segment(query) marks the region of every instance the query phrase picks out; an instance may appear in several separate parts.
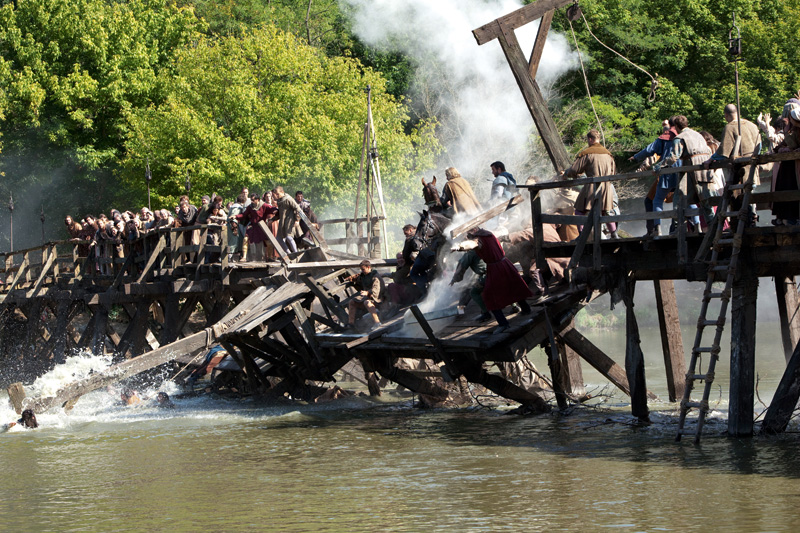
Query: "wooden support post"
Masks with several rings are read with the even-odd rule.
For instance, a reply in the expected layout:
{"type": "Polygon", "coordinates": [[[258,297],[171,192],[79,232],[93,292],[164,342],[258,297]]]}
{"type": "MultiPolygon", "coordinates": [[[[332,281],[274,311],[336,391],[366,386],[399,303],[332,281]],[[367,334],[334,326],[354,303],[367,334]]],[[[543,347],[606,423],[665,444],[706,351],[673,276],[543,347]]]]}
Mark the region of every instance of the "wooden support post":
{"type": "Polygon", "coordinates": [[[676,232],[677,238],[678,261],[681,265],[686,264],[688,255],[688,249],[686,239],[686,221],[685,217],[686,203],[686,196],[687,186],[685,173],[679,176],[679,185],[676,189],[673,199],[674,203],[677,204],[677,228],[676,232]]]}
{"type": "Polygon", "coordinates": [[[625,295],[624,299],[626,307],[626,347],[625,368],[631,392],[631,410],[633,415],[643,421],[649,420],[649,410],[647,404],[647,392],[645,378],[644,357],[640,345],[641,341],[634,310],[634,304],[635,280],[628,278],[626,282],[625,295]]]}
{"type": "Polygon", "coordinates": [[[531,192],[532,223],[532,227],[534,247],[534,256],[537,267],[541,272],[547,272],[548,268],[543,250],[543,236],[542,213],[542,204],[541,191],[531,192]]]}
{"type": "Polygon", "coordinates": [[[205,326],[209,327],[218,322],[227,314],[230,306],[230,297],[229,292],[225,291],[220,291],[222,292],[216,293],[211,308],[207,310],[206,317],[206,322],[205,326]]]}
{"type": "Polygon", "coordinates": [[[137,304],[136,309],[124,333],[117,346],[115,357],[116,360],[124,360],[129,351],[132,358],[143,353],[143,350],[149,317],[149,302],[144,301],[137,304]]]}
{"type": "Polygon", "coordinates": [[[43,306],[43,300],[40,298],[34,298],[24,309],[24,313],[27,319],[25,338],[25,348],[35,350],[30,355],[38,354],[37,346],[39,337],[39,333],[43,323],[41,319],[41,314],[43,306]]]}
{"type": "Polygon", "coordinates": [[[570,163],[565,147],[537,83],[530,75],[530,66],[523,53],[512,27],[506,25],[499,21],[495,21],[497,28],[497,37],[506,58],[522,93],[524,99],[538,130],[556,172],[557,173],[569,167],[570,163]]]}
{"type": "Polygon", "coordinates": [[[103,303],[94,307],[94,324],[93,335],[90,344],[90,349],[94,355],[101,355],[105,353],[106,330],[108,323],[108,319],[109,309],[103,303]]]}
{"type": "MultiPolygon", "coordinates": [[[[582,397],[586,394],[580,361],[580,357],[577,352],[570,347],[562,340],[557,337],[556,344],[561,362],[562,373],[560,374],[562,379],[561,386],[565,392],[573,397],[578,398],[582,397]]],[[[574,319],[569,323],[568,327],[574,328],[574,319]]]]}
{"type": "Polygon", "coordinates": [[[599,271],[601,267],[601,249],[602,229],[602,225],[600,222],[600,217],[602,210],[601,201],[596,194],[595,197],[590,214],[593,221],[594,233],[592,257],[594,270],[599,271]]]}
{"type": "Polygon", "coordinates": [[[794,276],[775,276],[774,280],[780,319],[781,334],[786,360],[789,361],[792,356],[794,348],[800,341],[800,300],[797,293],[797,288],[794,276]]]}
{"type": "Polygon", "coordinates": [[[358,255],[362,257],[367,256],[368,250],[367,246],[364,242],[365,233],[363,224],[367,223],[365,222],[356,220],[356,225],[358,241],[358,255]]]}
{"type": "Polygon", "coordinates": [[[449,374],[450,380],[446,379],[448,381],[455,379],[458,375],[457,369],[453,365],[452,360],[445,351],[423,314],[417,305],[412,305],[410,308],[419,325],[435,349],[438,355],[440,360],[444,362],[446,371],[449,374]]]}
{"type": "Polygon", "coordinates": [[[737,437],[751,436],[753,432],[754,422],[755,364],[755,339],[757,315],[756,310],[758,287],[758,279],[753,273],[752,265],[744,256],[740,256],[740,270],[743,274],[741,278],[733,283],[731,317],[731,349],[729,407],[728,420],[728,435],[737,437]]]}
{"type": "Polygon", "coordinates": [[[686,364],[674,285],[673,280],[654,280],[654,286],[656,301],[666,373],[669,400],[674,403],[684,396],[686,378],[686,364]]]}
{"type": "Polygon", "coordinates": [[[791,355],[785,371],[766,413],[759,434],[777,434],[785,431],[800,399],[800,343],[797,343],[791,355]]]}
{"type": "Polygon", "coordinates": [[[74,316],[71,312],[73,308],[78,306],[72,305],[72,301],[64,299],[57,302],[55,311],[56,319],[56,325],[52,337],[52,350],[48,350],[56,364],[62,363],[66,360],[68,327],[69,323],[74,316]]]}
{"type": "Polygon", "coordinates": [[[564,375],[566,371],[563,366],[558,350],[552,325],[546,307],[544,313],[546,326],[548,337],[548,365],[551,371],[553,391],[556,397],[558,407],[562,410],[568,408],[567,395],[564,385],[564,382],[569,380],[564,375]]]}

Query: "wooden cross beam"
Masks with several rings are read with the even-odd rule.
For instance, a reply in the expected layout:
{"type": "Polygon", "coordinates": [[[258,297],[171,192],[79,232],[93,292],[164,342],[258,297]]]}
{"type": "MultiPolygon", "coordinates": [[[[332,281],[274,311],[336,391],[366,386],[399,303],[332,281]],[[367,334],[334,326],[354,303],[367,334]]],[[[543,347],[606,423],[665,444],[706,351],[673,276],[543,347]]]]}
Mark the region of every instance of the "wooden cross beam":
{"type": "Polygon", "coordinates": [[[539,0],[472,31],[478,44],[482,45],[495,39],[498,40],[521,91],[527,106],[533,118],[552,163],[557,174],[570,166],[570,159],[535,78],[548,32],[556,9],[572,4],[574,0],[539,0]],[[541,22],[530,58],[527,61],[513,30],[541,18],[541,22]]]}

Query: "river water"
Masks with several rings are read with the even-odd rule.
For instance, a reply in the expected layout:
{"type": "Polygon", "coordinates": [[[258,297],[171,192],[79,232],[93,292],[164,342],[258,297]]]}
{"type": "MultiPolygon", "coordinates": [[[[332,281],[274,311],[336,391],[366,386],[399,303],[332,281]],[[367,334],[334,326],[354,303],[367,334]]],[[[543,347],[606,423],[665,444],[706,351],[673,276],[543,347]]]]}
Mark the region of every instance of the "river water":
{"type": "MultiPolygon", "coordinates": [[[[386,393],[380,402],[358,397],[321,405],[262,406],[252,401],[231,401],[207,396],[176,400],[176,410],[120,407],[105,390],[83,397],[71,414],[49,413],[39,416],[40,430],[13,429],[0,435],[0,531],[510,531],[571,530],[681,531],[694,530],[782,531],[793,529],[800,492],[797,424],[793,421],[788,434],[776,438],[728,439],[724,435],[728,381],[726,356],[717,367],[722,392],[711,396],[715,408],[700,446],[674,442],[675,404],[651,402],[653,425],[644,427],[633,425],[624,396],[614,393],[599,374],[584,368],[585,379],[596,398],[594,406],[574,409],[569,414],[523,418],[504,414],[506,409],[417,410],[410,407],[410,398],[386,393]]],[[[768,404],[784,366],[777,326],[759,327],[758,350],[759,396],[768,404]]],[[[666,398],[663,364],[657,330],[642,330],[649,389],[666,398]]],[[[96,358],[78,358],[28,388],[34,391],[50,390],[98,365],[96,358]]],[[[588,332],[587,336],[621,364],[624,359],[624,330],[588,332]]],[[[0,400],[2,420],[15,419],[4,398],[0,400]]],[[[538,368],[547,369],[542,355],[532,356],[538,368]]],[[[161,384],[161,390],[177,392],[173,385],[161,384]]]]}

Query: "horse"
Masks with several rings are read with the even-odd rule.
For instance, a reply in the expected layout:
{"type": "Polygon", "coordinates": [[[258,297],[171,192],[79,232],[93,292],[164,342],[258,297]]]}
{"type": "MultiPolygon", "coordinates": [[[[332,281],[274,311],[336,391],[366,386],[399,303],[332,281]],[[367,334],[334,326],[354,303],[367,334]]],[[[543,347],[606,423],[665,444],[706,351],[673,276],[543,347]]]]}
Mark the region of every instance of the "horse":
{"type": "Polygon", "coordinates": [[[436,272],[438,252],[446,241],[444,230],[452,221],[443,214],[424,209],[420,214],[420,219],[413,237],[418,253],[409,275],[419,287],[424,287],[436,272]]]}

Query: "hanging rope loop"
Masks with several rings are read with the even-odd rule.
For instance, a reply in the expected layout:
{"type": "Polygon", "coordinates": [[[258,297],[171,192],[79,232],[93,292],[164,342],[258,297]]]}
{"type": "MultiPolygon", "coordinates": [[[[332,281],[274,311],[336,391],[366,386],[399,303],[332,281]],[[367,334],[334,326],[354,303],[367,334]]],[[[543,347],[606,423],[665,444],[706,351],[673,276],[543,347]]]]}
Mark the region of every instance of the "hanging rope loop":
{"type": "Polygon", "coordinates": [[[587,32],[602,46],[617,55],[628,63],[646,74],[651,80],[651,85],[648,97],[648,102],[651,103],[655,101],[656,97],[656,93],[659,86],[658,80],[646,70],[634,63],[629,59],[604,43],[591,31],[585,16],[576,1],[573,5],[568,8],[566,13],[574,43],[577,51],[588,97],[600,131],[603,139],[603,145],[605,145],[605,136],[601,121],[594,105],[584,63],[582,59],[582,55],[574,30],[572,23],[580,18],[583,19],[587,32]]]}

